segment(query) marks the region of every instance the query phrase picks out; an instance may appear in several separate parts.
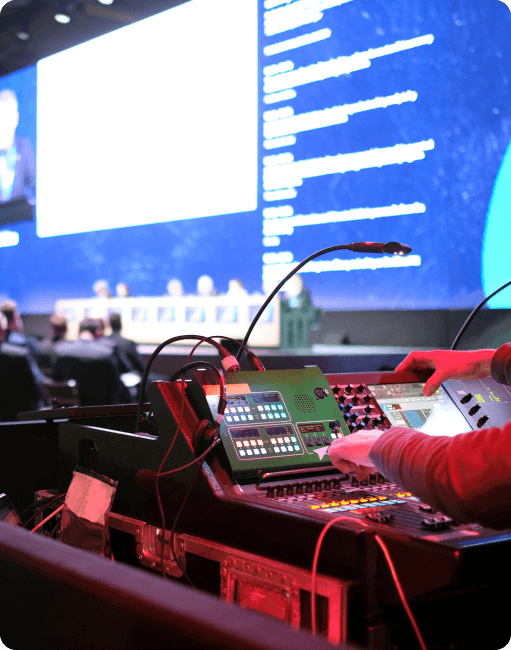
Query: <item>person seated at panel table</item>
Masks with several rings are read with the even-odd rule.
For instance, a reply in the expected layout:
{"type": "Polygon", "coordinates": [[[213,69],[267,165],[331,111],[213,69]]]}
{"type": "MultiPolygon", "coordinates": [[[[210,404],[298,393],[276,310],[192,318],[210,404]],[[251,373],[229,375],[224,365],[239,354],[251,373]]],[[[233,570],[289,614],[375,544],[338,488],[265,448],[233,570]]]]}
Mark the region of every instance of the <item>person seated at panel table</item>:
{"type": "Polygon", "coordinates": [[[176,278],[173,278],[168,281],[166,289],[169,296],[176,297],[182,297],[184,294],[182,282],[176,278]]]}
{"type": "Polygon", "coordinates": [[[306,308],[312,305],[312,303],[309,291],[305,288],[302,277],[298,274],[293,275],[283,287],[284,292],[283,303],[284,304],[291,308],[306,308]]]}
{"type": "Polygon", "coordinates": [[[113,294],[111,293],[109,285],[107,281],[103,279],[95,281],[92,288],[96,298],[112,298],[113,294]]]}
{"type": "Polygon", "coordinates": [[[25,138],[16,136],[16,131],[19,121],[18,102],[16,94],[12,89],[5,89],[0,92],[0,203],[26,196],[29,203],[35,204],[35,186],[36,174],[35,157],[30,142],[25,138]]]}
{"type": "Polygon", "coordinates": [[[238,278],[229,280],[228,290],[225,295],[226,305],[218,307],[217,318],[217,322],[222,323],[234,323],[238,321],[239,312],[239,304],[248,297],[248,292],[244,289],[242,281],[238,278]]]}
{"type": "MultiPolygon", "coordinates": [[[[393,427],[385,431],[371,431],[355,433],[333,441],[329,449],[330,461],[343,473],[355,472],[360,481],[377,471],[391,481],[411,492],[435,510],[444,513],[460,523],[475,523],[494,529],[511,528],[511,419],[502,428],[494,427],[454,435],[434,436],[403,427],[393,427]]],[[[471,380],[482,379],[490,375],[499,383],[511,386],[511,342],[496,349],[469,351],[449,351],[413,352],[397,367],[396,371],[415,370],[434,370],[423,389],[424,396],[432,396],[444,381],[455,378],[471,380]]]]}
{"type": "MultiPolygon", "coordinates": [[[[203,275],[198,279],[197,286],[197,295],[206,298],[217,296],[218,294],[214,287],[214,283],[211,277],[207,275],[203,275]]],[[[204,322],[206,312],[205,305],[199,305],[187,311],[187,322],[198,323],[204,322]]]]}
{"type": "Polygon", "coordinates": [[[132,297],[132,293],[130,288],[127,283],[123,282],[121,282],[116,285],[116,293],[117,297],[122,298],[132,297]]]}

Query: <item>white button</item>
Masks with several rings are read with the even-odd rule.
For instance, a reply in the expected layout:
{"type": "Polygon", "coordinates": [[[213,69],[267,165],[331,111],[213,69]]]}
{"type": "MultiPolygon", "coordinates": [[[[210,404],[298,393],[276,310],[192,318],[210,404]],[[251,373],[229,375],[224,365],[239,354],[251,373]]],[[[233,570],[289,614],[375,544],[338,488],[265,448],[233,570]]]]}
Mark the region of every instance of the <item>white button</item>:
{"type": "Polygon", "coordinates": [[[276,410],[277,407],[275,405],[271,405],[271,409],[274,410],[276,410]]]}
{"type": "Polygon", "coordinates": [[[275,438],[271,438],[271,443],[274,445],[276,445],[277,441],[275,438]]]}
{"type": "Polygon", "coordinates": [[[224,413],[229,413],[230,412],[228,407],[226,407],[224,413]]]}
{"type": "Polygon", "coordinates": [[[280,447],[276,446],[275,448],[274,446],[274,450],[276,453],[280,452],[280,447]]]}
{"type": "Polygon", "coordinates": [[[248,447],[249,446],[249,442],[245,440],[244,443],[243,441],[244,446],[248,447]]]}
{"type": "Polygon", "coordinates": [[[264,448],[261,449],[261,454],[267,454],[267,450],[264,448]]]}
{"type": "Polygon", "coordinates": [[[248,419],[251,420],[253,420],[254,419],[252,415],[248,415],[248,419]]]}
{"type": "Polygon", "coordinates": [[[239,454],[241,455],[239,456],[245,456],[246,454],[247,453],[243,450],[240,450],[239,454]]]}
{"type": "Polygon", "coordinates": [[[289,437],[285,437],[284,440],[287,444],[288,443],[290,442],[290,438],[289,437]]]}
{"type": "Polygon", "coordinates": [[[246,406],[247,407],[244,407],[245,412],[250,412],[250,407],[246,406]]]}
{"type": "Polygon", "coordinates": [[[243,407],[237,407],[238,412],[243,412],[243,407]]]}
{"type": "Polygon", "coordinates": [[[247,453],[248,456],[253,455],[253,453],[251,449],[248,449],[246,453],[247,453]]]}
{"type": "Polygon", "coordinates": [[[242,421],[246,421],[247,419],[248,418],[244,415],[242,415],[240,416],[242,421]]]}
{"type": "Polygon", "coordinates": [[[259,455],[260,453],[259,449],[255,449],[253,450],[255,455],[259,455]]]}
{"type": "Polygon", "coordinates": [[[262,415],[261,413],[261,418],[263,419],[267,419],[267,416],[263,413],[262,415]]]}
{"type": "Polygon", "coordinates": [[[298,445],[294,445],[294,449],[297,451],[300,451],[300,446],[298,445]]]}
{"type": "Polygon", "coordinates": [[[239,421],[239,417],[238,416],[234,416],[234,420],[237,421],[239,421]]]}
{"type": "Polygon", "coordinates": [[[258,410],[263,411],[264,410],[262,406],[258,406],[258,410]]]}
{"type": "Polygon", "coordinates": [[[277,438],[278,443],[282,444],[284,442],[283,438],[277,438]]]}
{"type": "Polygon", "coordinates": [[[226,419],[229,423],[230,422],[232,421],[232,418],[229,416],[227,416],[226,419]]]}
{"type": "Polygon", "coordinates": [[[256,446],[257,444],[258,443],[254,440],[250,440],[250,442],[252,446],[256,446]]]}
{"type": "Polygon", "coordinates": [[[268,413],[268,417],[269,419],[273,419],[273,415],[272,413],[268,413]]]}
{"type": "Polygon", "coordinates": [[[291,441],[293,442],[297,442],[297,440],[295,436],[291,436],[291,441]]]}
{"type": "Polygon", "coordinates": [[[279,419],[280,418],[280,414],[279,413],[275,413],[273,414],[276,419],[279,419]]]}
{"type": "Polygon", "coordinates": [[[260,439],[257,441],[260,446],[264,445],[263,444],[263,440],[260,439]]]}
{"type": "Polygon", "coordinates": [[[242,447],[243,446],[241,441],[237,441],[236,444],[238,447],[242,447]]]}
{"type": "Polygon", "coordinates": [[[288,446],[287,448],[289,452],[293,451],[293,447],[292,446],[288,446]]]}
{"type": "Polygon", "coordinates": [[[270,410],[270,406],[266,405],[265,405],[264,409],[266,410],[270,410]]]}

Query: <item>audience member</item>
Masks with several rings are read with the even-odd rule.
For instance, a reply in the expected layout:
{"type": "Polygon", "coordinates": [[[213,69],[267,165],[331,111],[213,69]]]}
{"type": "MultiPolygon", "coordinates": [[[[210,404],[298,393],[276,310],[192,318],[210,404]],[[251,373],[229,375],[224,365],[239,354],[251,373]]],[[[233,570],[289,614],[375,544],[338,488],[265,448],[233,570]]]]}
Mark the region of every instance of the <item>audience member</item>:
{"type": "Polygon", "coordinates": [[[22,335],[24,328],[20,313],[19,314],[17,303],[12,300],[4,300],[0,306],[0,311],[7,319],[8,334],[16,333],[22,335]]]}
{"type": "Polygon", "coordinates": [[[50,318],[51,336],[45,339],[39,344],[36,357],[39,366],[48,377],[52,375],[56,360],[55,345],[61,341],[66,340],[67,328],[67,319],[65,315],[59,312],[55,312],[50,318]]]}
{"type": "Polygon", "coordinates": [[[28,347],[10,343],[6,339],[9,331],[7,317],[0,311],[0,421],[15,421],[19,412],[36,410],[42,406],[43,401],[42,384],[44,377],[35,363],[28,347]]]}
{"type": "Polygon", "coordinates": [[[52,379],[61,380],[75,379],[78,384],[80,401],[83,406],[94,405],[127,403],[131,402],[131,396],[120,378],[118,359],[114,350],[98,339],[103,326],[99,319],[84,319],[79,325],[79,337],[77,341],[61,341],[55,345],[56,363],[52,379]]]}
{"type": "Polygon", "coordinates": [[[110,335],[104,339],[105,343],[109,344],[116,349],[119,362],[119,368],[121,373],[134,372],[142,376],[144,371],[144,366],[138,353],[136,343],[126,338],[121,335],[122,325],[121,315],[118,313],[112,313],[109,318],[110,327],[112,331],[110,335]]]}

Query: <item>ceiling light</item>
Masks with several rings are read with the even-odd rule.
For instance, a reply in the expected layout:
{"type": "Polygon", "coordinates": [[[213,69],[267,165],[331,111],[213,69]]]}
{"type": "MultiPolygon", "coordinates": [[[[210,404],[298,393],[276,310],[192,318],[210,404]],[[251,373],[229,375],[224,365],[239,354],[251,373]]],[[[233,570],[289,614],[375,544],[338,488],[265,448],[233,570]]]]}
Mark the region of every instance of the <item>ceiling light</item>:
{"type": "Polygon", "coordinates": [[[21,30],[16,33],[17,38],[23,41],[29,40],[30,39],[30,35],[26,32],[22,30],[21,30]]]}
{"type": "Polygon", "coordinates": [[[58,22],[62,24],[66,24],[70,22],[71,19],[69,15],[61,13],[58,13],[54,15],[54,19],[58,22]]]}
{"type": "Polygon", "coordinates": [[[99,0],[97,1],[104,5],[109,5],[113,4],[113,0],[99,0]]]}

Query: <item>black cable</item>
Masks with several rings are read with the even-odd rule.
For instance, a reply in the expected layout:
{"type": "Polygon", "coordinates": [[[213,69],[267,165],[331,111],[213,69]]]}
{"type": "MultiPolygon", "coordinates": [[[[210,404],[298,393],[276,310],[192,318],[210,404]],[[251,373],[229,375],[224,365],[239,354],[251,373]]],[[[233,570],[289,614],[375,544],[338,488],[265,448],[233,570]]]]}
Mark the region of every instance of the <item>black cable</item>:
{"type": "Polygon", "coordinates": [[[47,497],[41,500],[37,501],[33,503],[27,507],[19,514],[21,521],[30,513],[35,509],[37,509],[44,505],[50,501],[54,498],[52,495],[51,497],[47,497]]]}
{"type": "Polygon", "coordinates": [[[42,505],[23,525],[24,528],[26,528],[28,524],[40,514],[49,506],[55,502],[63,498],[65,498],[66,494],[65,493],[63,494],[56,496],[58,497],[51,498],[42,505]]]}
{"type": "Polygon", "coordinates": [[[455,350],[462,336],[475,316],[484,305],[489,300],[498,293],[505,288],[511,285],[511,281],[509,281],[496,290],[492,294],[488,296],[476,306],[467,319],[458,333],[451,347],[451,350],[455,350]]]}
{"type": "Polygon", "coordinates": [[[182,340],[199,340],[208,342],[216,348],[222,356],[227,352],[220,344],[208,337],[205,337],[191,334],[189,335],[182,335],[173,337],[160,344],[154,351],[148,361],[144,370],[140,385],[135,426],[135,433],[137,433],[141,425],[141,418],[143,406],[143,401],[145,389],[151,365],[156,357],[164,347],[172,343],[182,340]]]}
{"type": "Polygon", "coordinates": [[[186,503],[193,489],[201,471],[204,460],[203,458],[190,484],[187,492],[175,517],[171,533],[171,548],[173,556],[180,569],[183,573],[193,588],[198,589],[192,582],[181,563],[181,561],[176,552],[175,543],[175,533],[179,519],[186,503]]]}

